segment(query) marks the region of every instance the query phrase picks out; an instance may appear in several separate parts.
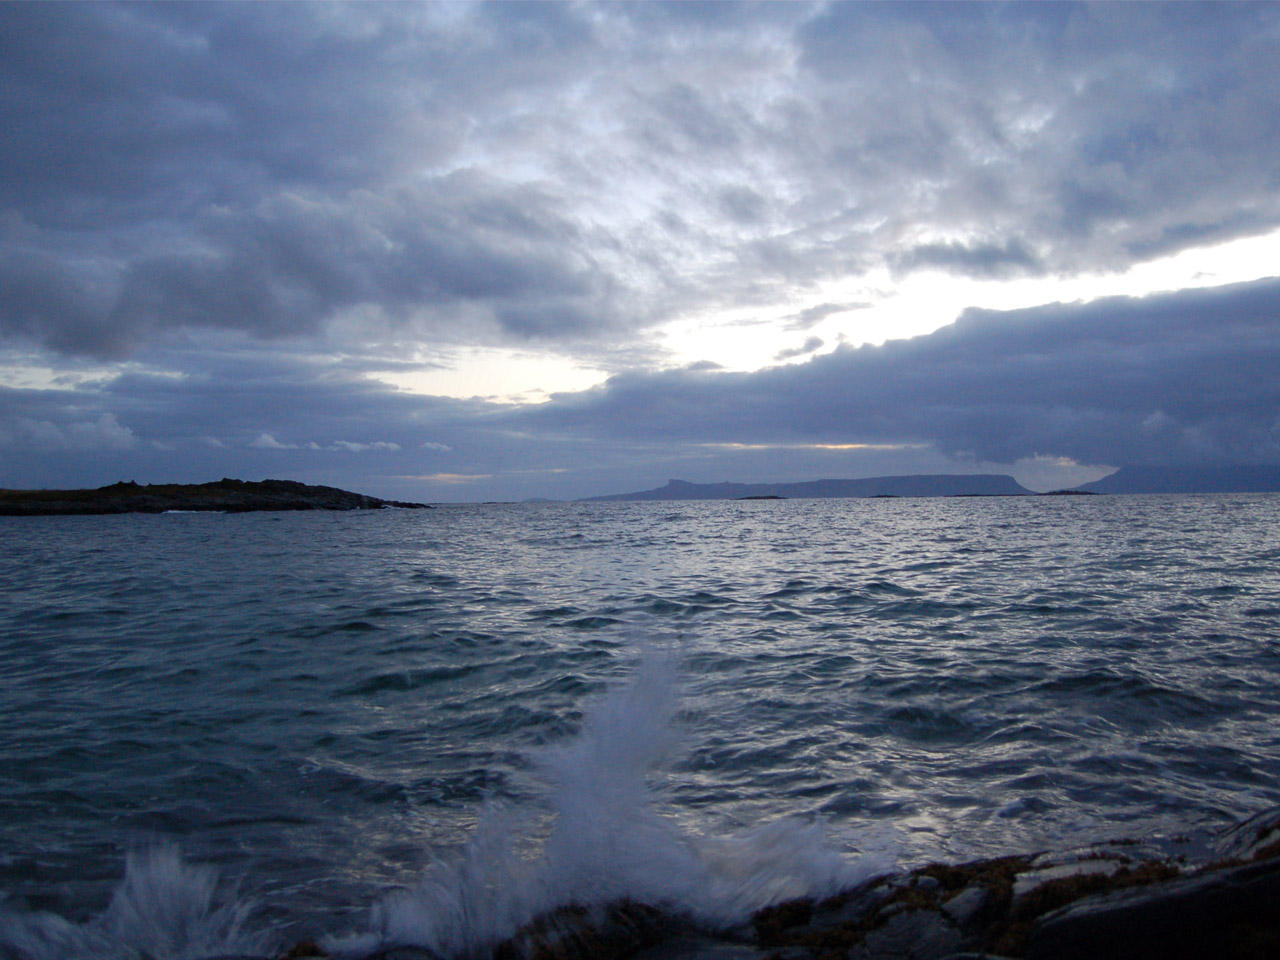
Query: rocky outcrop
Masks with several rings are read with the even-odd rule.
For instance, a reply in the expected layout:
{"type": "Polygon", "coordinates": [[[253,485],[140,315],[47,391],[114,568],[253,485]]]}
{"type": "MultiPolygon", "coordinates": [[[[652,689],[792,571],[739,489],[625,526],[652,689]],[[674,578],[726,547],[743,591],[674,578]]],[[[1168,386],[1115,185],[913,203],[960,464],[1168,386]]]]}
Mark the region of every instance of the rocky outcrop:
{"type": "Polygon", "coordinates": [[[1129,889],[1110,896],[1089,898],[1044,917],[1029,937],[1026,955],[1031,960],[1071,960],[1075,958],[1121,956],[1135,960],[1193,960],[1210,957],[1280,957],[1280,864],[1261,862],[1191,877],[1152,889],[1129,889]]]}
{"type": "MultiPolygon", "coordinates": [[[[516,951],[521,958],[676,960],[956,960],[963,958],[1026,958],[1030,960],[1106,960],[1219,958],[1245,960],[1280,957],[1280,809],[1253,817],[1220,838],[1215,851],[1220,858],[1194,866],[1183,857],[1127,841],[1098,845],[1062,854],[1003,857],[957,865],[931,864],[903,874],[881,877],[827,900],[793,900],[758,911],[748,930],[712,931],[647,914],[648,939],[665,934],[663,942],[645,946],[646,937],[598,928],[590,935],[561,933],[552,949],[516,951]],[[575,952],[571,944],[615,944],[622,949],[575,952]]],[[[522,931],[519,942],[529,944],[529,931],[522,931]]]]}
{"type": "Polygon", "coordinates": [[[561,907],[532,921],[494,950],[492,960],[569,960],[573,958],[618,959],[634,956],[646,948],[668,942],[682,933],[684,925],[675,917],[660,909],[630,901],[622,901],[601,906],[587,907],[574,904],[561,907]]]}
{"type": "Polygon", "coordinates": [[[18,516],[139,513],[162,513],[168,511],[196,511],[237,513],[258,511],[345,510],[379,509],[384,507],[427,508],[424,504],[390,501],[325,486],[315,486],[287,480],[268,480],[251,482],[225,478],[217,482],[184,485],[180,484],[145,485],[123,482],[92,490],[0,490],[0,515],[18,516]]]}
{"type": "MultiPolygon", "coordinates": [[[[538,918],[492,950],[492,960],[968,960],[1012,958],[1035,960],[1271,960],[1280,956],[1280,808],[1257,815],[1222,834],[1201,864],[1162,848],[1125,840],[1062,853],[994,858],[956,865],[929,864],[905,873],[882,876],[825,900],[797,899],[766,907],[736,929],[707,929],[675,910],[626,901],[593,906],[565,905],[538,918]]],[[[368,960],[441,960],[427,949],[391,945],[368,960]]],[[[325,955],[310,941],[276,960],[325,955]]]]}

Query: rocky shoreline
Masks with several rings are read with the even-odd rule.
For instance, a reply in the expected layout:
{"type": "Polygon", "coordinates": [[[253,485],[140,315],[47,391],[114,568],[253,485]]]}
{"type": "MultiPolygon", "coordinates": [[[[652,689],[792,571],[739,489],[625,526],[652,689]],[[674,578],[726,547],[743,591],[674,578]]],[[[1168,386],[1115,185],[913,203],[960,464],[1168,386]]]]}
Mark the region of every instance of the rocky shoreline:
{"type": "Polygon", "coordinates": [[[238,513],[263,511],[335,510],[342,511],[387,508],[428,509],[429,505],[385,500],[332,487],[309,485],[294,481],[270,479],[254,482],[225,478],[219,481],[200,484],[162,484],[142,485],[132,482],[122,482],[96,489],[84,490],[0,490],[0,516],[84,515],[186,511],[238,513]]]}
{"type": "MultiPolygon", "coordinates": [[[[764,908],[739,928],[709,930],[669,909],[628,901],[592,906],[566,905],[536,919],[486,954],[494,960],[965,960],[1019,958],[1030,960],[1260,960],[1280,957],[1280,808],[1256,815],[1219,835],[1201,861],[1138,841],[1121,840],[1062,853],[1000,857],[956,865],[930,864],[904,873],[881,876],[830,898],[793,900],[764,908]]],[[[434,952],[410,944],[386,947],[369,960],[442,960],[434,952]]],[[[328,957],[317,943],[305,940],[274,960],[328,957]]],[[[239,956],[220,960],[268,960],[239,956]]]]}

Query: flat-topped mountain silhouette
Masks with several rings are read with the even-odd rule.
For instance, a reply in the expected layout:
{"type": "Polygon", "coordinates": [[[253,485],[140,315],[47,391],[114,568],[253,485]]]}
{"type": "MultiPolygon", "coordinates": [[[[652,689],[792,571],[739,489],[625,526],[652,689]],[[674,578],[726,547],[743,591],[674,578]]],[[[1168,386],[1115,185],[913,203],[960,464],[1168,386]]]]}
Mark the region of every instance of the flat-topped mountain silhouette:
{"type": "Polygon", "coordinates": [[[1087,492],[1115,494],[1132,493],[1239,493],[1280,491],[1280,466],[1237,465],[1228,466],[1127,466],[1104,478],[1075,488],[1087,492]]]}
{"type": "Polygon", "coordinates": [[[700,500],[763,498],[815,498],[987,496],[1030,495],[1031,491],[1018,484],[1011,476],[987,474],[964,475],[925,475],[895,476],[855,479],[831,479],[786,483],[738,483],[728,482],[704,484],[672,479],[663,487],[644,491],[585,498],[594,501],[700,500]]]}

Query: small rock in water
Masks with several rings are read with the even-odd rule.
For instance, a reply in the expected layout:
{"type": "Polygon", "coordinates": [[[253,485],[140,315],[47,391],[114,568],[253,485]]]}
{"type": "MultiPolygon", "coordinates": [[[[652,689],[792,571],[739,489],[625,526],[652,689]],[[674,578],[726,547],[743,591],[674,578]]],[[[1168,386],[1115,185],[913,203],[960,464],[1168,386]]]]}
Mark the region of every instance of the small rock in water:
{"type": "Polygon", "coordinates": [[[1214,841],[1213,849],[1220,859],[1244,861],[1269,858],[1280,854],[1280,809],[1268,809],[1252,816],[1227,830],[1214,841]]]}
{"type": "Polygon", "coordinates": [[[1073,877],[1090,875],[1113,876],[1122,868],[1123,863],[1118,859],[1080,859],[1038,868],[1018,876],[1013,889],[1013,896],[1015,903],[1021,900],[1026,894],[1048,882],[1073,877]]]}
{"type": "Polygon", "coordinates": [[[966,946],[963,935],[941,912],[929,910],[907,910],[896,913],[885,924],[867,933],[863,942],[848,953],[849,960],[944,960],[966,946]]]}
{"type": "Polygon", "coordinates": [[[944,903],[941,908],[953,922],[962,927],[969,925],[978,915],[987,904],[988,896],[986,889],[978,884],[967,887],[944,903]]]}
{"type": "Polygon", "coordinates": [[[493,953],[494,960],[604,960],[629,958],[641,950],[669,939],[681,929],[677,920],[655,907],[630,901],[620,901],[609,905],[588,907],[572,904],[558,908],[533,920],[510,938],[497,946],[493,953]]]}
{"type": "MultiPolygon", "coordinates": [[[[724,941],[706,937],[682,936],[645,950],[636,955],[632,960],[761,960],[763,954],[751,945],[724,941]]],[[[769,957],[782,957],[782,954],[770,953],[769,957]]]]}
{"type": "Polygon", "coordinates": [[[414,946],[397,946],[381,951],[367,960],[441,960],[440,956],[434,952],[424,947],[414,946]]]}

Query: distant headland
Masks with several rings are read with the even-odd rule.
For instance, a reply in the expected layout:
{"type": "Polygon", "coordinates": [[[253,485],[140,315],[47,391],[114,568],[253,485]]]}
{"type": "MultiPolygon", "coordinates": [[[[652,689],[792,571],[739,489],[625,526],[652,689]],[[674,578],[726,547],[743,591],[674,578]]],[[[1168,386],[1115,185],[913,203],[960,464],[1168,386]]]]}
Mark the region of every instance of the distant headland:
{"type": "Polygon", "coordinates": [[[990,474],[885,476],[859,479],[827,479],[803,482],[765,483],[696,483],[672,478],[664,487],[636,492],[585,498],[594,501],[755,500],[769,499],[1019,496],[1053,496],[1099,494],[1157,493],[1167,494],[1280,492],[1280,467],[1260,465],[1190,467],[1126,466],[1099,481],[1037,495],[1007,475],[990,474]]]}
{"type": "Polygon", "coordinates": [[[225,478],[219,481],[200,484],[158,484],[140,485],[134,482],[121,482],[96,489],[68,490],[0,490],[0,515],[13,516],[142,513],[161,513],[169,511],[190,511],[235,513],[267,511],[333,510],[340,511],[378,509],[389,507],[424,509],[429,505],[385,500],[332,487],[309,485],[294,481],[269,479],[257,482],[225,478]]]}
{"type": "Polygon", "coordinates": [[[1127,466],[1100,480],[1076,488],[1086,492],[1113,494],[1148,493],[1255,493],[1280,491],[1280,467],[1264,465],[1220,465],[1216,466],[1127,466]]]}
{"type": "Polygon", "coordinates": [[[679,500],[913,497],[982,496],[1016,496],[1033,494],[1009,476],[988,474],[967,475],[927,475],[893,476],[858,479],[832,479],[787,483],[739,483],[729,482],[704,484],[672,479],[663,487],[645,491],[587,498],[594,501],[634,501],[679,500]]]}

